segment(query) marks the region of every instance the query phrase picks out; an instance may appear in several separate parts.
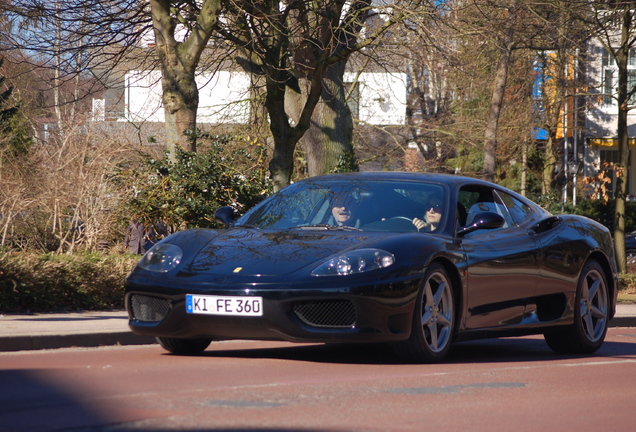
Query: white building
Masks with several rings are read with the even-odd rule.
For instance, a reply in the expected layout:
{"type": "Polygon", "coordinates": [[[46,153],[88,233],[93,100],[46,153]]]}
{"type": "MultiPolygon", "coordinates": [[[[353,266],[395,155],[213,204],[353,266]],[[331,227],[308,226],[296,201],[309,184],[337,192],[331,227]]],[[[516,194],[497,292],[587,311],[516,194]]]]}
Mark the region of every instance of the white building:
{"type": "MultiPolygon", "coordinates": [[[[617,92],[618,80],[618,69],[613,57],[600,44],[596,39],[591,39],[588,49],[589,61],[586,67],[586,77],[590,92],[594,95],[586,109],[584,130],[585,136],[585,175],[593,175],[602,162],[618,162],[617,120],[618,116],[617,92]]],[[[628,113],[628,135],[630,139],[630,145],[629,164],[631,169],[636,167],[636,154],[633,150],[636,142],[636,108],[628,113]]],[[[633,88],[636,83],[636,49],[631,49],[628,61],[628,71],[629,75],[628,88],[633,88]]],[[[627,194],[636,195],[636,177],[630,168],[627,186],[627,194]]],[[[630,101],[632,105],[636,105],[636,96],[630,101]]]]}
{"type": "MultiPolygon", "coordinates": [[[[361,122],[372,125],[406,125],[407,87],[405,73],[347,73],[344,78],[346,83],[350,85],[357,79],[350,103],[354,117],[361,122]]],[[[218,71],[212,74],[199,74],[196,79],[199,90],[199,105],[197,115],[197,122],[203,124],[241,124],[249,122],[249,96],[250,80],[248,74],[241,72],[218,71]]],[[[140,122],[164,122],[164,114],[162,103],[161,75],[159,71],[130,71],[125,76],[125,121],[140,122]]]]}

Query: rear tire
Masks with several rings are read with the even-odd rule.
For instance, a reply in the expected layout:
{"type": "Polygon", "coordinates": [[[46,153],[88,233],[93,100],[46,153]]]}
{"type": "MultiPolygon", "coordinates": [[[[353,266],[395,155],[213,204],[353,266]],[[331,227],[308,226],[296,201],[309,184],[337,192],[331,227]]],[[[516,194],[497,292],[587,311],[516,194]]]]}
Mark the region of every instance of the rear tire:
{"type": "Polygon", "coordinates": [[[544,337],[549,347],[553,350],[560,353],[581,354],[589,354],[598,350],[604,341],[609,321],[609,293],[605,274],[598,262],[591,260],[584,267],[577,286],[575,301],[574,321],[573,325],[556,328],[545,333],[544,337]]]}
{"type": "Polygon", "coordinates": [[[181,355],[189,355],[198,354],[204,351],[211,343],[211,339],[204,338],[198,339],[186,339],[162,337],[157,337],[156,339],[160,346],[171,353],[181,355]]]}
{"type": "Polygon", "coordinates": [[[451,344],[456,316],[454,301],[454,293],[450,278],[446,270],[442,265],[434,263],[428,269],[425,275],[423,285],[419,291],[413,317],[411,334],[408,340],[397,344],[397,351],[403,359],[410,362],[423,363],[433,363],[442,361],[447,354],[451,344]]]}

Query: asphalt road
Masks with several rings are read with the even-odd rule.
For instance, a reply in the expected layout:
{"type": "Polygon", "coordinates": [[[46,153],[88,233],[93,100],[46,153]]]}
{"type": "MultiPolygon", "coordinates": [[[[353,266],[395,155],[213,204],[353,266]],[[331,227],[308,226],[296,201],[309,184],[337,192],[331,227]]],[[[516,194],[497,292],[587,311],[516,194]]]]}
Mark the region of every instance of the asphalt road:
{"type": "Polygon", "coordinates": [[[363,346],[295,345],[286,343],[233,341],[214,343],[203,355],[186,357],[167,355],[158,345],[67,349],[0,353],[0,430],[7,431],[242,431],[411,431],[434,430],[457,431],[548,431],[635,430],[634,402],[636,395],[636,328],[610,328],[605,345],[593,356],[561,356],[549,350],[541,337],[480,341],[453,345],[447,362],[434,365],[398,364],[388,350],[363,346]]]}

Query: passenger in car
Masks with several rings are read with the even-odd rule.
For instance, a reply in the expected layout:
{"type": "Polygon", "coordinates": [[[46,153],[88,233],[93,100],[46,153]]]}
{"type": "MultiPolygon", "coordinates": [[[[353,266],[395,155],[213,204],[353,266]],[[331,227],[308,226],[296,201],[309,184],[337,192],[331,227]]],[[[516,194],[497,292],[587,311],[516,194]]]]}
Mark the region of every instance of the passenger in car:
{"type": "Polygon", "coordinates": [[[418,230],[418,231],[431,232],[436,230],[438,226],[442,219],[442,207],[443,201],[438,197],[432,197],[428,202],[425,213],[423,219],[415,218],[412,221],[418,230]]]}

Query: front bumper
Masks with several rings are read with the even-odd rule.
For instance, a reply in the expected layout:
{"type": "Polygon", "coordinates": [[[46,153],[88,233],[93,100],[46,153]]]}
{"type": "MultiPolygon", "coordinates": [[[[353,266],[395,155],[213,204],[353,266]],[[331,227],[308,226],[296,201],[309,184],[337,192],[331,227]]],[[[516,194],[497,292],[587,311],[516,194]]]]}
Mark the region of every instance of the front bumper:
{"type": "Polygon", "coordinates": [[[311,284],[250,284],[224,285],[220,284],[182,283],[176,288],[160,280],[150,281],[147,277],[140,283],[129,279],[126,284],[125,304],[130,317],[129,326],[135,334],[161,337],[190,338],[272,340],[282,340],[298,342],[382,342],[403,340],[409,338],[414,307],[420,282],[419,278],[410,277],[399,280],[386,281],[371,284],[368,280],[346,286],[326,287],[325,280],[311,284]],[[259,317],[246,317],[192,314],[186,312],[185,294],[236,296],[259,296],[263,298],[263,315],[259,317]]]}

